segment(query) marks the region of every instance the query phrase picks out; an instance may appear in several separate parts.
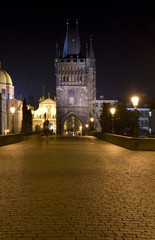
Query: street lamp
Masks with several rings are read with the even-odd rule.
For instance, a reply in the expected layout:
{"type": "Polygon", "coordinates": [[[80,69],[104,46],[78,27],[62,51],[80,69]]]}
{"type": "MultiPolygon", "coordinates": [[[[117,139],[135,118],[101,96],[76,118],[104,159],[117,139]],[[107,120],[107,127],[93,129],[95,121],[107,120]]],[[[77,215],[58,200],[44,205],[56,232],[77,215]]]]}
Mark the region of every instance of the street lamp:
{"type": "Polygon", "coordinates": [[[90,116],[89,120],[90,122],[89,131],[94,131],[94,117],[90,116]]]}
{"type": "Polygon", "coordinates": [[[85,125],[86,129],[86,136],[88,134],[88,130],[89,124],[87,124],[85,125]]]}
{"type": "Polygon", "coordinates": [[[139,97],[135,96],[131,98],[132,103],[134,107],[135,115],[134,131],[134,137],[138,137],[138,133],[137,122],[137,108],[139,100],[139,97]]]}
{"type": "Polygon", "coordinates": [[[116,109],[117,108],[111,107],[110,110],[112,117],[112,134],[114,134],[115,133],[114,128],[114,116],[116,109]]]}
{"type": "Polygon", "coordinates": [[[11,106],[10,111],[12,115],[12,133],[14,133],[14,120],[15,108],[12,103],[12,108],[11,106]]]}
{"type": "Polygon", "coordinates": [[[90,117],[90,122],[94,123],[92,122],[94,122],[94,117],[90,117]]]}
{"type": "Polygon", "coordinates": [[[131,98],[134,108],[135,109],[137,109],[138,104],[139,100],[139,97],[135,96],[131,98]]]}

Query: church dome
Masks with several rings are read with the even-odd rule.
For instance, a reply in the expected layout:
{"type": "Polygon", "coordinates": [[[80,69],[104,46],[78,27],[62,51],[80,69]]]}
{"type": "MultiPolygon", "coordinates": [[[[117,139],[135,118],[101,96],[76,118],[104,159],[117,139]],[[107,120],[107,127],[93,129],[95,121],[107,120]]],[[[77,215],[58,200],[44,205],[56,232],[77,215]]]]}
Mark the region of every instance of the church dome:
{"type": "Polygon", "coordinates": [[[0,67],[0,84],[8,84],[13,85],[12,80],[8,73],[4,70],[3,71],[0,67]]]}

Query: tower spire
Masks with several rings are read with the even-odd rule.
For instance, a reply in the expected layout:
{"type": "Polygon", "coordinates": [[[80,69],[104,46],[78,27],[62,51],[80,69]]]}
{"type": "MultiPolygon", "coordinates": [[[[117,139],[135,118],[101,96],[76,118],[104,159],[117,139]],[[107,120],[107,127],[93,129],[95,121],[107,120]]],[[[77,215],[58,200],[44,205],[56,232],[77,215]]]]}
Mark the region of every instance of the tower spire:
{"type": "Polygon", "coordinates": [[[59,58],[59,54],[58,43],[56,43],[56,56],[55,56],[57,60],[59,58]]]}
{"type": "Polygon", "coordinates": [[[65,58],[67,56],[68,52],[68,33],[69,25],[69,21],[68,18],[66,24],[67,26],[66,33],[64,46],[63,51],[63,58],[65,58]]]}
{"type": "Polygon", "coordinates": [[[88,43],[86,43],[86,58],[88,58],[88,43]]]}
{"type": "Polygon", "coordinates": [[[93,48],[92,40],[92,36],[91,34],[90,41],[90,48],[89,57],[90,59],[94,59],[95,58],[93,48]]]}
{"type": "Polygon", "coordinates": [[[45,99],[45,86],[43,85],[42,98],[43,99],[45,99]]]}
{"type": "Polygon", "coordinates": [[[68,27],[69,23],[67,20],[67,27],[65,39],[63,51],[63,55],[62,56],[63,58],[77,56],[77,58],[80,52],[80,40],[78,32],[78,21],[76,18],[76,28],[74,27],[75,28],[70,28],[68,27]]]}
{"type": "Polygon", "coordinates": [[[78,19],[76,19],[76,33],[77,37],[76,35],[77,39],[77,58],[78,56],[78,19]]]}

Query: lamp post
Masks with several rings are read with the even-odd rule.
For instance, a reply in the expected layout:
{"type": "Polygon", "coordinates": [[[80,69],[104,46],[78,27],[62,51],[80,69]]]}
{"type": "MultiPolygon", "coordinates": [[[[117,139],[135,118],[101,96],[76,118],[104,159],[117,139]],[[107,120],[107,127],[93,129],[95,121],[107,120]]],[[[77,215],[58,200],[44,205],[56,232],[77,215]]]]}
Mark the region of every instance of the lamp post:
{"type": "Polygon", "coordinates": [[[111,107],[110,110],[112,117],[112,134],[116,133],[115,132],[114,127],[114,116],[116,109],[117,108],[111,107]]]}
{"type": "Polygon", "coordinates": [[[90,116],[90,122],[89,131],[94,131],[94,117],[90,116]]]}
{"type": "Polygon", "coordinates": [[[139,100],[139,97],[135,96],[131,98],[132,103],[134,107],[135,116],[134,131],[134,137],[138,137],[138,133],[137,122],[137,108],[139,100]]]}
{"type": "Polygon", "coordinates": [[[90,122],[94,123],[92,122],[94,122],[94,117],[90,117],[90,122]]]}
{"type": "Polygon", "coordinates": [[[88,130],[89,124],[87,124],[85,125],[86,129],[86,136],[88,134],[88,130]]]}
{"type": "Polygon", "coordinates": [[[14,130],[14,120],[15,108],[12,103],[12,108],[11,106],[10,110],[12,117],[12,133],[16,132],[14,130]]]}

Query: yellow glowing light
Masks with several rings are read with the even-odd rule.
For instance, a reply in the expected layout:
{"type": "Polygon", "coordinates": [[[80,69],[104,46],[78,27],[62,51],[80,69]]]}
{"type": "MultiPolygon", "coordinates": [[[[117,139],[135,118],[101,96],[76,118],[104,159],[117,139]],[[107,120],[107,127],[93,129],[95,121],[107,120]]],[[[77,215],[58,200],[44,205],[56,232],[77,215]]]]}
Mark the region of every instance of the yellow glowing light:
{"type": "Polygon", "coordinates": [[[134,108],[137,108],[139,100],[139,97],[135,96],[131,98],[131,100],[133,104],[134,108]]]}
{"type": "Polygon", "coordinates": [[[89,126],[88,124],[85,125],[87,129],[89,126]]]}
{"type": "Polygon", "coordinates": [[[116,110],[113,106],[111,109],[110,107],[110,111],[112,115],[114,115],[116,110]]]}
{"type": "Polygon", "coordinates": [[[13,115],[15,112],[15,107],[12,105],[11,109],[10,107],[10,111],[13,115]]]}
{"type": "Polygon", "coordinates": [[[94,122],[94,118],[92,116],[90,119],[91,122],[94,122]]]}

